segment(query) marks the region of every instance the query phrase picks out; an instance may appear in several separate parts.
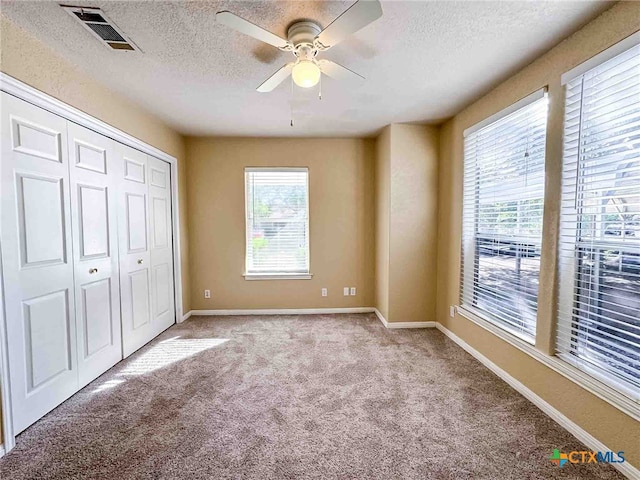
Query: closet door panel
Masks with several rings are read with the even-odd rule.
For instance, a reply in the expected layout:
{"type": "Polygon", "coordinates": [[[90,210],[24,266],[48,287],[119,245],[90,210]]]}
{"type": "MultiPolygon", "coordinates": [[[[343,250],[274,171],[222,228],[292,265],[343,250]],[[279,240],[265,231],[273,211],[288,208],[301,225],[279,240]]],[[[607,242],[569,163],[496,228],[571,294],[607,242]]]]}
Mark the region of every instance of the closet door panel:
{"type": "Polygon", "coordinates": [[[15,431],[20,432],[74,393],[78,389],[77,368],[75,299],[73,279],[70,197],[66,120],[2,92],[1,126],[2,132],[0,178],[2,185],[2,260],[11,390],[12,415],[15,431]]]}
{"type": "Polygon", "coordinates": [[[122,334],[123,353],[125,357],[131,354],[154,337],[155,333],[152,323],[150,254],[149,241],[150,234],[149,219],[149,191],[147,168],[147,156],[139,151],[116,143],[116,149],[119,163],[123,166],[118,195],[119,211],[120,280],[122,285],[121,296],[122,334]]]}
{"type": "Polygon", "coordinates": [[[170,164],[148,155],[149,181],[149,193],[151,209],[151,246],[152,290],[152,321],[156,334],[163,331],[175,322],[174,284],[173,277],[173,251],[171,221],[172,221],[170,180],[170,164]]]}
{"type": "Polygon", "coordinates": [[[69,121],[68,131],[73,229],[76,309],[78,338],[76,344],[79,368],[79,384],[81,388],[122,359],[120,320],[120,302],[116,194],[118,178],[120,171],[115,153],[115,143],[110,139],[69,121]]]}

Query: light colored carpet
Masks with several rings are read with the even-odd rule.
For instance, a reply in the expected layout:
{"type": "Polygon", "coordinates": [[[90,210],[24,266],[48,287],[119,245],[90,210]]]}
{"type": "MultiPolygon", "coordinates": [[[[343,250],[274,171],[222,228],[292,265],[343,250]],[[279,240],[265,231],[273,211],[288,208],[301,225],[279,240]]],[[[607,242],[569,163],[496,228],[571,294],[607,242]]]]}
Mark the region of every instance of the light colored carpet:
{"type": "Polygon", "coordinates": [[[0,479],[98,478],[105,479],[184,478],[206,479],[275,478],[426,479],[622,478],[610,465],[553,466],[548,458],[555,447],[565,452],[587,448],[436,329],[386,330],[372,314],[348,315],[233,317],[195,317],[170,329],[135,354],[115,367],[18,436],[18,446],[0,461],[0,479]]]}

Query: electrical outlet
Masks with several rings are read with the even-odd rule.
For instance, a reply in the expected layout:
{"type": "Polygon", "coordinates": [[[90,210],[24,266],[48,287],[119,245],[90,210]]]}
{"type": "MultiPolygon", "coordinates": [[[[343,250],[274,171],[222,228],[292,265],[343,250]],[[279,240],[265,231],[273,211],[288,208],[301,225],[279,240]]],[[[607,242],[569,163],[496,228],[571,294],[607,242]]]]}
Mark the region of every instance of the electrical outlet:
{"type": "Polygon", "coordinates": [[[210,299],[211,297],[211,291],[207,289],[208,290],[204,290],[204,298],[206,299],[210,299]]]}
{"type": "Polygon", "coordinates": [[[450,306],[450,312],[449,310],[450,317],[454,318],[456,311],[456,307],[454,306],[450,306]]]}
{"type": "Polygon", "coordinates": [[[352,296],[356,296],[356,287],[351,287],[350,290],[350,295],[352,296]]]}
{"type": "Polygon", "coordinates": [[[349,287],[344,287],[343,291],[344,295],[344,296],[348,296],[350,295],[350,291],[349,287]]]}
{"type": "Polygon", "coordinates": [[[326,297],[328,296],[328,292],[327,288],[323,288],[322,287],[321,292],[322,297],[326,297]]]}

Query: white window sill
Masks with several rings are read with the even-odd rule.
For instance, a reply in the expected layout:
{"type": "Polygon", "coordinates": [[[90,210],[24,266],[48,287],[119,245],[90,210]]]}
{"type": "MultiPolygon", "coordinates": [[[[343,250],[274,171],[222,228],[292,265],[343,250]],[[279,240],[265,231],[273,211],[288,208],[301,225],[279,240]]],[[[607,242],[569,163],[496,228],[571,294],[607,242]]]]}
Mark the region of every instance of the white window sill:
{"type": "Polygon", "coordinates": [[[312,275],[307,273],[303,274],[295,274],[283,273],[281,274],[243,274],[244,278],[248,281],[263,280],[308,280],[312,279],[312,275]]]}
{"type": "Polygon", "coordinates": [[[544,365],[565,377],[635,419],[640,421],[640,402],[636,399],[632,398],[564,360],[556,356],[548,355],[537,349],[532,345],[486,320],[466,307],[457,306],[456,311],[459,315],[483,328],[537,360],[544,365]]]}

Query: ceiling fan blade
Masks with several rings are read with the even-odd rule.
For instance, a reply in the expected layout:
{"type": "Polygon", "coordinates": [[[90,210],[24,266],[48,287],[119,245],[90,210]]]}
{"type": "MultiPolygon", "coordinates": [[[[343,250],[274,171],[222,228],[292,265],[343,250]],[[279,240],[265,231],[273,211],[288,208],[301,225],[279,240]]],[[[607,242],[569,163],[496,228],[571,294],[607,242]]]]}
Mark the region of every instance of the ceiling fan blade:
{"type": "Polygon", "coordinates": [[[358,0],[320,33],[315,39],[326,49],[332,47],[350,35],[356,32],[381,17],[383,13],[381,5],[378,0],[358,0]]]}
{"type": "Polygon", "coordinates": [[[216,14],[216,21],[229,27],[239,32],[257,39],[281,49],[290,47],[289,42],[274,34],[238,16],[228,11],[221,11],[216,14]]]}
{"type": "Polygon", "coordinates": [[[323,59],[318,61],[322,73],[336,80],[349,82],[352,83],[361,83],[365,81],[364,77],[341,65],[326,59],[323,59]]]}
{"type": "Polygon", "coordinates": [[[272,91],[274,89],[286,79],[291,73],[294,63],[290,63],[283,66],[259,86],[256,90],[259,92],[264,93],[272,91]]]}

